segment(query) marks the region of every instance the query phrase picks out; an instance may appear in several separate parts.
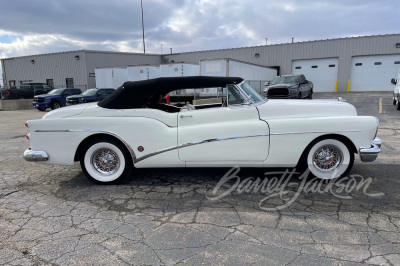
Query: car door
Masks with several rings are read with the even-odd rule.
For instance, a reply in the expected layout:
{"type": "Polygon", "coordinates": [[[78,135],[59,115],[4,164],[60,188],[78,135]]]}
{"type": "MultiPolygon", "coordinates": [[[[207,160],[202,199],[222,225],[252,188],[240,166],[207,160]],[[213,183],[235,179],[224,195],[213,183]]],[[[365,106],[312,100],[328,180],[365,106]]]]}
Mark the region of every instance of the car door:
{"type": "MultiPolygon", "coordinates": [[[[218,107],[196,110],[184,111],[178,112],[178,138],[179,156],[180,160],[185,161],[187,166],[206,165],[212,165],[227,166],[236,163],[248,163],[261,164],[268,157],[269,141],[269,128],[266,122],[259,119],[258,111],[254,105],[238,103],[231,94],[228,98],[229,105],[226,107],[218,107]]],[[[239,95],[238,90],[235,86],[229,86],[228,91],[236,92],[236,97],[239,95]]]]}

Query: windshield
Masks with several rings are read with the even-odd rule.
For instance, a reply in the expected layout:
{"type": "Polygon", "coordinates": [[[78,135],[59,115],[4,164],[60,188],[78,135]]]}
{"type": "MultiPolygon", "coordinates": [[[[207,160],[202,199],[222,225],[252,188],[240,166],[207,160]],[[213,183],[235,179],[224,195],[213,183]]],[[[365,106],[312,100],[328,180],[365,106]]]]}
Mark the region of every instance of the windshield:
{"type": "Polygon", "coordinates": [[[274,77],[276,78],[272,81],[272,85],[281,84],[294,84],[299,83],[299,77],[297,76],[284,76],[280,77],[274,77]]]}
{"type": "Polygon", "coordinates": [[[63,89],[54,89],[49,92],[47,93],[53,95],[58,95],[63,94],[61,93],[65,90],[63,89]]]}
{"type": "Polygon", "coordinates": [[[254,90],[251,86],[244,82],[241,85],[242,90],[255,102],[253,103],[258,103],[264,101],[262,97],[255,91],[254,90]]]}
{"type": "Polygon", "coordinates": [[[97,89],[89,89],[87,90],[80,95],[84,96],[92,96],[96,94],[97,93],[97,89]]]}

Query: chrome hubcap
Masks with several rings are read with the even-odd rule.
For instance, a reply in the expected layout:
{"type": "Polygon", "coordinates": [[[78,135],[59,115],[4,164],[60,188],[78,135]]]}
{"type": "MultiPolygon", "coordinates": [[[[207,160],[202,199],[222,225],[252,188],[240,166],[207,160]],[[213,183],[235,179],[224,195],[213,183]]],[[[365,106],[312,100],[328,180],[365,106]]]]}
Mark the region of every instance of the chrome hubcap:
{"type": "Polygon", "coordinates": [[[316,150],[313,156],[313,163],[316,168],[321,171],[325,172],[334,170],[339,166],[343,159],[343,156],[341,150],[337,147],[333,145],[326,145],[321,147],[316,150]]]}
{"type": "Polygon", "coordinates": [[[94,169],[98,172],[103,175],[111,175],[113,174],[119,169],[120,163],[118,156],[113,150],[107,149],[102,148],[95,151],[92,155],[91,162],[94,169]]]}

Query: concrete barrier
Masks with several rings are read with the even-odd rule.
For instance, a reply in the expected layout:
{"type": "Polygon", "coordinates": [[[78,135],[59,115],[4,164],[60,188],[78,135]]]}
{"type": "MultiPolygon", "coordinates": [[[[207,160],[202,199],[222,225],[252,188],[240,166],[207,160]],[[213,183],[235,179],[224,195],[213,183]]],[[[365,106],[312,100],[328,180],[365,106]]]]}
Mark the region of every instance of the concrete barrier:
{"type": "Polygon", "coordinates": [[[18,99],[14,100],[0,100],[0,110],[3,111],[4,111],[25,110],[34,108],[32,105],[33,99],[18,99]]]}

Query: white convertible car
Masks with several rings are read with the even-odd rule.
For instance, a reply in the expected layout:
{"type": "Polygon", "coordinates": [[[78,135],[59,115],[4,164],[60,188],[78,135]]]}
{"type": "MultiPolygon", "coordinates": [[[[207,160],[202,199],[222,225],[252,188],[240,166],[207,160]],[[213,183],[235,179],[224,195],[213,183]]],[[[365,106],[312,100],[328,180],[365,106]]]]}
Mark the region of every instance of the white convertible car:
{"type": "Polygon", "coordinates": [[[121,182],[136,168],[175,167],[296,167],[309,168],[312,174],[323,179],[330,179],[345,175],[352,167],[355,153],[359,155],[362,161],[370,162],[376,159],[380,150],[381,141],[376,136],[378,128],[378,119],[374,117],[358,116],[354,106],[339,100],[265,100],[252,89],[242,78],[227,77],[181,77],[177,78],[163,78],[134,82],[127,82],[114,93],[99,103],[86,104],[63,108],[47,113],[42,119],[27,121],[26,126],[31,130],[27,136],[32,146],[23,153],[26,160],[49,164],[72,165],[79,160],[83,171],[88,178],[96,183],[105,184],[121,182]],[[167,94],[171,95],[171,102],[165,103],[163,97],[167,94]]]}

